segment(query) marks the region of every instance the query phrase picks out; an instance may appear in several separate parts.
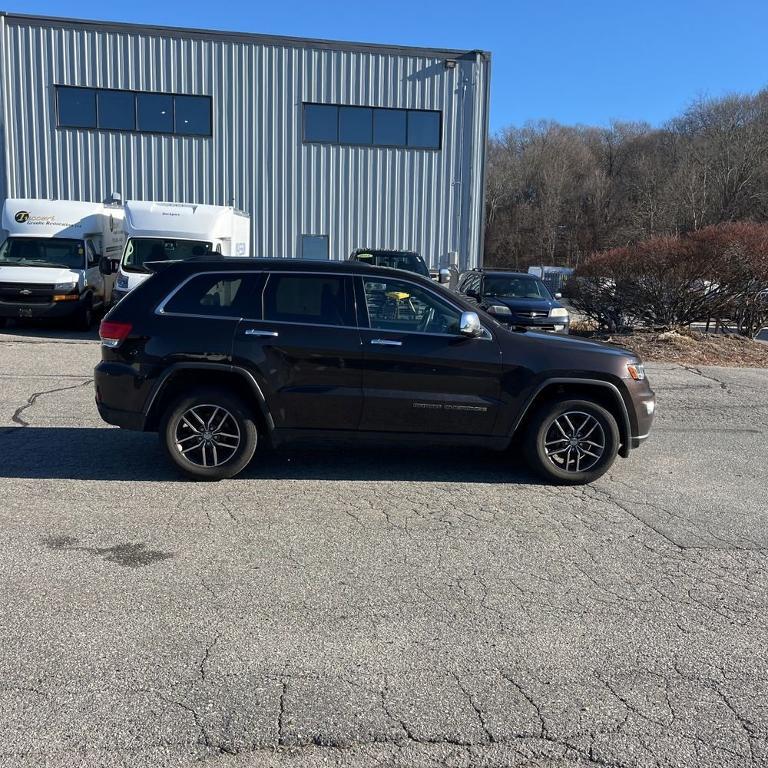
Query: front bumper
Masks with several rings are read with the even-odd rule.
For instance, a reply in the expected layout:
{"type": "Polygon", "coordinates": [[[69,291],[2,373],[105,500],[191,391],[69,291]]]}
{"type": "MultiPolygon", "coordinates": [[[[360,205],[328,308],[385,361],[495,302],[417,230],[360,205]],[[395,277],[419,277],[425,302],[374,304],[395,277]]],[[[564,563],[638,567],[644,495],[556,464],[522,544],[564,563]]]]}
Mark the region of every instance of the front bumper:
{"type": "Polygon", "coordinates": [[[12,318],[23,319],[48,318],[52,319],[72,317],[83,307],[83,300],[79,299],[75,301],[51,302],[40,303],[36,302],[30,303],[0,301],[0,317],[8,319],[12,318]]]}
{"type": "Polygon", "coordinates": [[[548,332],[566,335],[569,334],[570,324],[570,318],[552,318],[548,317],[538,318],[531,318],[491,314],[493,318],[505,326],[511,328],[523,328],[527,330],[536,331],[548,332]]]}

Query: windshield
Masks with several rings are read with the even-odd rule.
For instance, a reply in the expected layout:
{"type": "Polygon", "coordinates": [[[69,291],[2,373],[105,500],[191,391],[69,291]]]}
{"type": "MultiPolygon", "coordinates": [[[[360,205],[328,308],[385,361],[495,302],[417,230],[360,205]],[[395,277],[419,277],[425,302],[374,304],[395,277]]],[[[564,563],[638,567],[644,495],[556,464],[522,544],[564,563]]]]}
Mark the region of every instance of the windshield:
{"type": "Polygon", "coordinates": [[[535,299],[550,300],[551,296],[546,287],[541,281],[527,277],[485,276],[483,290],[484,296],[503,298],[535,299]]]}
{"type": "Polygon", "coordinates": [[[184,260],[196,257],[204,256],[213,252],[212,243],[203,241],[159,238],[132,238],[127,241],[122,267],[128,271],[139,272],[150,272],[144,265],[148,262],[171,260],[184,260]]]}
{"type": "Polygon", "coordinates": [[[429,271],[424,261],[418,254],[410,252],[381,252],[372,251],[357,254],[355,258],[360,261],[377,266],[393,268],[407,271],[429,277],[429,271]]]}
{"type": "Polygon", "coordinates": [[[53,267],[80,270],[85,269],[85,249],[83,240],[58,238],[28,238],[8,238],[0,247],[0,266],[26,266],[53,267]]]}

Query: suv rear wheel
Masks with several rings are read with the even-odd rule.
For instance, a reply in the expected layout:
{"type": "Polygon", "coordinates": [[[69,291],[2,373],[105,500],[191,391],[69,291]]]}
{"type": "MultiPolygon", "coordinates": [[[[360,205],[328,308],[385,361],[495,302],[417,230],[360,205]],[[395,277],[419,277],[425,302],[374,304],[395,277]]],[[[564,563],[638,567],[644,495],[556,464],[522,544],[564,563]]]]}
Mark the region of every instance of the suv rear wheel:
{"type": "Polygon", "coordinates": [[[529,423],[525,439],[525,451],[528,462],[532,469],[549,480],[565,484],[587,484],[601,476],[612,466],[618,451],[620,440],[618,425],[613,415],[603,407],[592,401],[575,399],[551,402],[538,409],[529,423]]]}
{"type": "Polygon", "coordinates": [[[170,404],[161,421],[159,432],[161,444],[171,461],[183,472],[191,477],[203,480],[218,480],[235,476],[247,466],[256,451],[258,434],[253,415],[239,398],[223,390],[211,388],[200,388],[181,396],[170,404]]]}

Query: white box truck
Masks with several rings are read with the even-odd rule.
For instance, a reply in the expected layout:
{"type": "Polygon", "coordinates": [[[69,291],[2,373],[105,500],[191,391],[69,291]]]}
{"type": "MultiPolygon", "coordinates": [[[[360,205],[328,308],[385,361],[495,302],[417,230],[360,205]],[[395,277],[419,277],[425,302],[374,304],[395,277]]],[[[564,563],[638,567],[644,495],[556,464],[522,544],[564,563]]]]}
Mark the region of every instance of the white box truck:
{"type": "Polygon", "coordinates": [[[128,200],[125,204],[125,227],[127,239],[117,275],[113,297],[116,302],[152,274],[145,265],[150,262],[188,259],[214,253],[225,256],[250,257],[250,242],[251,224],[249,215],[232,207],[195,204],[141,201],[128,200]]]}
{"type": "Polygon", "coordinates": [[[110,264],[117,261],[124,249],[123,208],[120,203],[108,204],[75,201],[9,198],[5,200],[2,210],[2,227],[8,235],[0,247],[0,325],[10,318],[65,318],[73,320],[83,329],[90,328],[95,312],[110,304],[113,281],[110,264]]]}

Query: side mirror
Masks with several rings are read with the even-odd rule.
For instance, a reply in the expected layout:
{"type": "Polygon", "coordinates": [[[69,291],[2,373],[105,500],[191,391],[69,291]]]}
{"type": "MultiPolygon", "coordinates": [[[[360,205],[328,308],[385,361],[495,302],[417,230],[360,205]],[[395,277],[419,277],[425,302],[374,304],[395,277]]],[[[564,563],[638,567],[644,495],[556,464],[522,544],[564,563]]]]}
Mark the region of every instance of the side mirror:
{"type": "Polygon", "coordinates": [[[464,336],[471,337],[476,337],[480,335],[482,331],[482,328],[478,314],[474,312],[464,311],[461,315],[459,325],[459,333],[464,336]]]}
{"type": "Polygon", "coordinates": [[[99,270],[102,275],[107,276],[113,274],[113,268],[111,260],[105,256],[102,256],[99,261],[99,270]]]}
{"type": "Polygon", "coordinates": [[[450,269],[446,268],[440,268],[438,272],[438,282],[441,284],[446,284],[450,283],[451,279],[451,273],[450,269]]]}
{"type": "Polygon", "coordinates": [[[554,298],[560,300],[558,299],[562,299],[562,294],[561,292],[557,292],[554,294],[554,298]]]}

